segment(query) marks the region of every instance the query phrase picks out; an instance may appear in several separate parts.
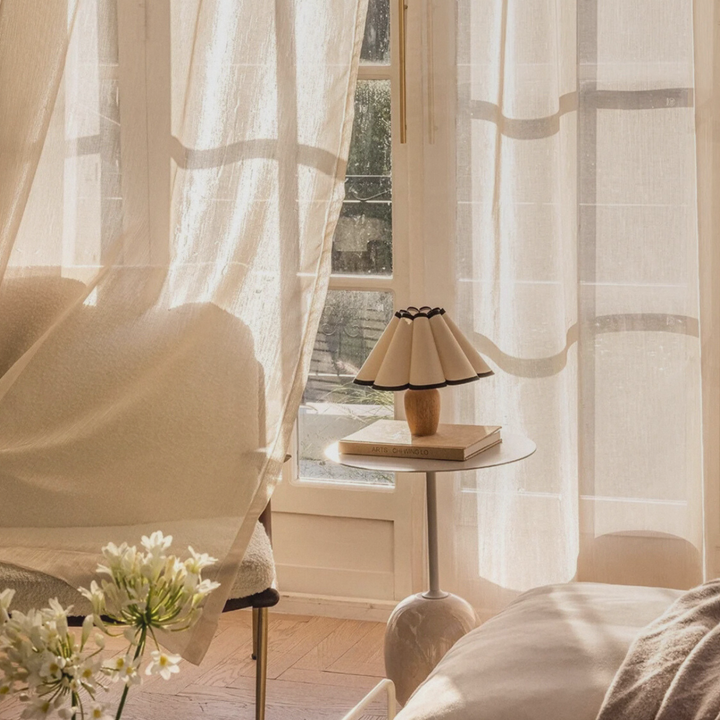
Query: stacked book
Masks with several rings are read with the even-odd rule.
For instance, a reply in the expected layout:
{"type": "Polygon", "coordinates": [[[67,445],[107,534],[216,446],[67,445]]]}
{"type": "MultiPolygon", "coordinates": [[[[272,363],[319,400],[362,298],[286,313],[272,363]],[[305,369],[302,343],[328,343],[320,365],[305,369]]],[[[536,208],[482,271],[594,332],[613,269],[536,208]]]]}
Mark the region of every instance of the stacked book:
{"type": "Polygon", "coordinates": [[[420,437],[412,436],[406,422],[398,420],[379,420],[344,438],[339,442],[338,449],[341,454],[348,454],[406,458],[464,461],[502,442],[499,426],[440,424],[435,435],[420,437]]]}

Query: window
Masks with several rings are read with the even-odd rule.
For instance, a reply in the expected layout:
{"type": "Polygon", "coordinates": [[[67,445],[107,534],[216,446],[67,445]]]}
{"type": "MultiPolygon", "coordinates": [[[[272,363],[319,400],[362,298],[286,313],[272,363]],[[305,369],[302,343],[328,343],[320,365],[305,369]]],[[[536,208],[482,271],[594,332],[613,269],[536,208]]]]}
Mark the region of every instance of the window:
{"type": "Polygon", "coordinates": [[[392,294],[388,292],[330,290],[328,296],[315,343],[310,372],[298,418],[299,460],[299,476],[303,478],[326,481],[393,483],[392,473],[372,473],[325,463],[324,450],[332,442],[380,418],[392,417],[394,394],[362,387],[353,383],[354,376],[392,316],[393,310],[392,294]]]}
{"type": "Polygon", "coordinates": [[[309,376],[298,419],[298,475],[300,479],[323,482],[391,485],[394,481],[392,474],[355,470],[326,463],[323,451],[330,443],[380,418],[394,416],[394,394],[356,386],[353,382],[354,377],[392,316],[397,276],[392,258],[398,242],[398,222],[393,216],[394,190],[392,111],[394,83],[390,49],[390,0],[370,0],[355,98],[355,116],[345,185],[346,195],[333,242],[330,288],[314,349],[309,376]]]}

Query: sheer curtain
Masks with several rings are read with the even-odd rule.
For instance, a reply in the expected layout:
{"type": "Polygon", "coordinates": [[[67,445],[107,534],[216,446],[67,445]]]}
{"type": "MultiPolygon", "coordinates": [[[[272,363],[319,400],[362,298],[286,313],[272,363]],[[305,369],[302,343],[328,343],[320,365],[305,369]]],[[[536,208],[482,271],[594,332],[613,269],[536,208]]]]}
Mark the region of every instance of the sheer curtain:
{"type": "Polygon", "coordinates": [[[704,569],[704,513],[717,517],[715,507],[704,503],[704,480],[717,504],[718,467],[717,294],[708,288],[718,282],[712,206],[712,43],[714,2],[696,4],[686,0],[532,0],[459,0],[457,18],[457,199],[457,316],[463,328],[496,367],[496,376],[459,397],[458,418],[469,423],[497,420],[537,441],[537,455],[516,465],[461,477],[455,492],[455,548],[457,588],[485,614],[495,612],[519,593],[533,586],[573,580],[688,587],[702,580],[704,569]],[[701,319],[701,276],[705,294],[701,319]]]}
{"type": "Polygon", "coordinates": [[[0,11],[0,560],[50,573],[74,585],[89,583],[101,545],[111,540],[138,543],[141,534],[157,528],[174,535],[178,551],[190,544],[221,559],[215,572],[221,582],[192,638],[175,639],[189,660],[202,658],[256,522],[278,477],[303,386],[330,270],[330,242],[340,209],[366,0],[145,0],[1,0],[0,11]]]}

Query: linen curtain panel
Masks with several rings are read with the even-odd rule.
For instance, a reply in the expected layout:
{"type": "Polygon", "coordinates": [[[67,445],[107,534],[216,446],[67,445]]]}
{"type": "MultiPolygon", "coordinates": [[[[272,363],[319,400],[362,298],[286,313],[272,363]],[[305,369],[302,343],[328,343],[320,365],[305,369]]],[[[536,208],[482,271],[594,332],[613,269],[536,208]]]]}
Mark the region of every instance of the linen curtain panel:
{"type": "Polygon", "coordinates": [[[367,0],[147,0],[0,0],[0,560],[45,572],[75,585],[90,583],[102,545],[109,541],[138,543],[142,534],[158,529],[175,536],[174,551],[184,553],[188,544],[220,558],[213,575],[222,582],[192,634],[173,637],[173,645],[195,662],[203,656],[256,522],[278,479],[300,398],[329,275],[331,239],[340,209],[353,112],[353,95],[367,0]]]}
{"type": "Polygon", "coordinates": [[[703,511],[716,518],[718,474],[718,416],[717,207],[717,138],[713,149],[716,3],[685,0],[459,0],[457,18],[457,301],[459,322],[498,370],[491,382],[481,382],[459,399],[458,419],[467,422],[497,422],[530,435],[538,444],[536,456],[515,465],[460,477],[455,491],[455,573],[457,589],[488,616],[525,589],[544,584],[577,580],[686,588],[701,581],[705,569],[714,573],[712,555],[704,556],[703,511]]]}

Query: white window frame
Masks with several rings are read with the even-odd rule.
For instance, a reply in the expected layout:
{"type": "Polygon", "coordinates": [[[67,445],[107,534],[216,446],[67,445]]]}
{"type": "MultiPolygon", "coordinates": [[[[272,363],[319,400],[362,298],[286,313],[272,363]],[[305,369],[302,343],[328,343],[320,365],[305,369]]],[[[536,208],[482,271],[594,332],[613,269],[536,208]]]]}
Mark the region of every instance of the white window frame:
{"type": "MultiPolygon", "coordinates": [[[[392,275],[354,275],[332,274],[328,290],[391,292],[395,309],[425,301],[424,250],[425,240],[424,219],[419,211],[422,207],[424,190],[422,179],[424,134],[421,36],[424,22],[419,13],[407,14],[407,144],[399,143],[399,49],[397,43],[398,1],[390,0],[391,24],[391,63],[387,65],[363,63],[359,66],[358,80],[391,80],[392,171],[392,275]]],[[[386,618],[393,603],[422,588],[425,574],[424,551],[424,489],[419,476],[412,474],[396,474],[394,486],[337,481],[324,481],[300,477],[296,458],[284,466],[282,482],[273,496],[273,512],[328,516],[352,519],[385,520],[393,523],[394,584],[393,599],[385,604],[372,603],[373,610],[365,608],[356,612],[343,607],[344,616],[386,618]]],[[[404,418],[401,396],[396,393],[395,417],[404,418]]],[[[297,455],[296,431],[291,442],[290,453],[297,455]]],[[[291,598],[295,595],[286,581],[282,586],[291,598]]],[[[280,574],[287,576],[287,568],[280,567],[280,574]]],[[[446,255],[441,262],[445,266],[450,260],[446,255]]],[[[432,282],[439,279],[434,272],[432,282]]]]}
{"type": "MultiPolygon", "coordinates": [[[[391,95],[392,161],[392,275],[331,274],[327,291],[391,292],[393,297],[393,310],[409,305],[410,285],[410,269],[408,260],[410,256],[409,208],[408,145],[401,145],[399,141],[399,84],[398,51],[395,32],[391,37],[391,62],[387,64],[373,63],[360,63],[358,71],[358,81],[369,80],[390,80],[391,95]]],[[[296,425],[290,449],[295,459],[285,465],[283,481],[304,486],[337,486],[354,487],[358,484],[334,480],[328,481],[300,476],[296,425]]],[[[360,487],[364,490],[386,493],[394,491],[392,487],[369,483],[360,487]]],[[[397,12],[397,2],[390,0],[391,16],[391,27],[395,27],[397,12]]],[[[401,403],[395,402],[395,415],[399,416],[401,403]]]]}

